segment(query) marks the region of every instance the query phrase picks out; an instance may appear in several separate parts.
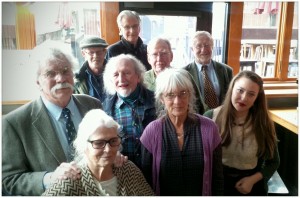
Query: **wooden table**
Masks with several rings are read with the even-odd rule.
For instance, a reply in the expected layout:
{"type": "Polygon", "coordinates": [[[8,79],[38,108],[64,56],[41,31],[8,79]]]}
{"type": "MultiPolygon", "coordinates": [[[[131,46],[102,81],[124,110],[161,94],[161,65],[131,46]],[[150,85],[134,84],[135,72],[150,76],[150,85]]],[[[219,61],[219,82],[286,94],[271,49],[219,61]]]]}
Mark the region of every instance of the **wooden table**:
{"type": "Polygon", "coordinates": [[[298,134],[298,119],[299,117],[297,109],[271,109],[270,112],[271,117],[273,120],[275,122],[284,127],[297,134],[298,134]]]}

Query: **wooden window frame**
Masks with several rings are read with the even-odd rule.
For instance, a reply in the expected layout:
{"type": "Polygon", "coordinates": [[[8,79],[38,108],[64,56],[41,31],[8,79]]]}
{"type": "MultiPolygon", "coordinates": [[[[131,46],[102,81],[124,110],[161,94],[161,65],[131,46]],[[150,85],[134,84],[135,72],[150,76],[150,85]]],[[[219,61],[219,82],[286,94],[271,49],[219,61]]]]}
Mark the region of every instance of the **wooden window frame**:
{"type": "MultiPolygon", "coordinates": [[[[269,83],[267,82],[274,83],[296,82],[296,78],[288,78],[288,67],[283,67],[283,65],[288,65],[289,61],[290,46],[292,34],[294,9],[294,2],[281,2],[280,11],[280,16],[279,27],[277,33],[277,40],[275,60],[275,74],[274,78],[264,78],[264,82],[269,83]]],[[[230,4],[229,25],[228,42],[227,63],[233,68],[234,74],[238,73],[240,69],[240,56],[241,44],[242,30],[243,14],[244,2],[231,2],[230,4]]]]}

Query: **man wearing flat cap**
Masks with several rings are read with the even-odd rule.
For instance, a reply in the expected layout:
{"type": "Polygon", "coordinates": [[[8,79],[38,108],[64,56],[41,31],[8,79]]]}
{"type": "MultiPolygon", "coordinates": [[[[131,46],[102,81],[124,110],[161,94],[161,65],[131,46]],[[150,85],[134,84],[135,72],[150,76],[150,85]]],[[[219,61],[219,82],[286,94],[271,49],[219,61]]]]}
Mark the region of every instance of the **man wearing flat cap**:
{"type": "Polygon", "coordinates": [[[84,38],[80,43],[82,55],[85,59],[85,61],[79,71],[75,73],[75,80],[74,78],[75,84],[74,93],[81,94],[85,94],[89,95],[98,99],[102,102],[104,101],[106,95],[103,88],[103,79],[102,75],[106,62],[105,58],[106,52],[106,48],[108,45],[106,41],[98,37],[94,36],[90,36],[84,38]]]}

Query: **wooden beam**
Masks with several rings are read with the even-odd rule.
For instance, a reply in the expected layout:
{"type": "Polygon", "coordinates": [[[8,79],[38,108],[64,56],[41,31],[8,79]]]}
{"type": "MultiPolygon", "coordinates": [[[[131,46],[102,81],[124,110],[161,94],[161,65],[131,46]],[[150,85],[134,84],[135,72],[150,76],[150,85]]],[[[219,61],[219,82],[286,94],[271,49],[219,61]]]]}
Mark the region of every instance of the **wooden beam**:
{"type": "Polygon", "coordinates": [[[108,44],[112,44],[120,40],[119,31],[116,20],[119,13],[119,2],[100,2],[100,9],[101,33],[101,37],[106,40],[108,44]]]}
{"type": "Polygon", "coordinates": [[[230,5],[230,10],[229,27],[229,31],[227,41],[228,39],[228,45],[227,64],[230,65],[233,69],[233,71],[234,75],[238,73],[240,69],[240,55],[241,43],[242,31],[243,13],[243,9],[244,5],[243,2],[231,2],[230,5]]]}

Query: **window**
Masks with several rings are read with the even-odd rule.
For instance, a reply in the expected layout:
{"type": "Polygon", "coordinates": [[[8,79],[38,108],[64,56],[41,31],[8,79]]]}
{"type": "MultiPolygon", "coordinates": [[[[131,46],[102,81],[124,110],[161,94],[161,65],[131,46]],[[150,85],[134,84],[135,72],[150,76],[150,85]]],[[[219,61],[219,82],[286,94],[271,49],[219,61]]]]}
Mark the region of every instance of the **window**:
{"type": "Polygon", "coordinates": [[[146,45],[152,38],[158,37],[165,37],[170,41],[173,53],[173,60],[171,64],[174,67],[183,67],[190,63],[193,59],[193,55],[192,55],[190,50],[191,36],[196,30],[196,17],[188,16],[174,16],[152,15],[141,15],[141,29],[140,36],[146,45]],[[181,28],[176,28],[176,26],[179,27],[181,28]],[[176,21],[176,23],[173,22],[176,21]]]}
{"type": "Polygon", "coordinates": [[[252,70],[267,80],[293,80],[297,77],[298,71],[298,37],[297,39],[298,31],[298,3],[296,2],[291,15],[281,14],[284,13],[290,13],[290,3],[284,2],[285,3],[275,2],[244,2],[242,33],[240,57],[240,70],[252,70]],[[288,51],[284,45],[287,42],[287,38],[290,42],[288,51]],[[293,25],[288,23],[293,20],[293,25]],[[290,31],[292,35],[288,35],[290,31]],[[284,40],[280,40],[284,37],[284,40]]]}
{"type": "MultiPolygon", "coordinates": [[[[152,38],[159,36],[167,38],[171,43],[172,50],[174,55],[173,60],[171,64],[174,67],[184,67],[195,59],[191,51],[191,39],[197,28],[197,16],[179,16],[157,15],[141,15],[141,29],[140,36],[146,45],[152,38]]],[[[219,3],[213,3],[213,8],[212,31],[212,35],[214,39],[214,44],[213,59],[220,62],[224,62],[225,58],[225,44],[224,40],[225,36],[225,27],[226,21],[225,14],[227,10],[227,4],[218,2],[219,3]]]]}

